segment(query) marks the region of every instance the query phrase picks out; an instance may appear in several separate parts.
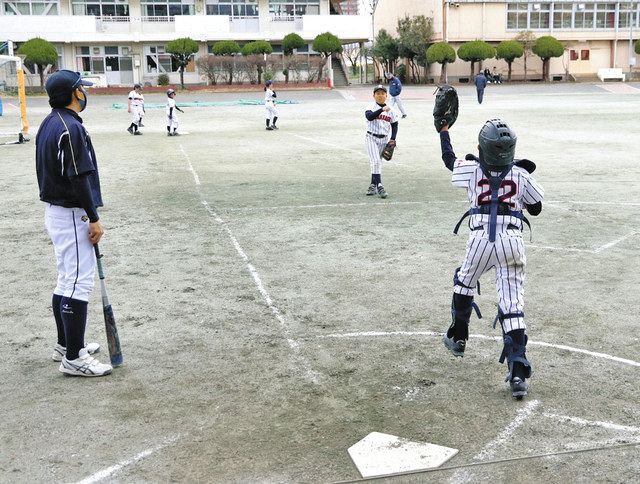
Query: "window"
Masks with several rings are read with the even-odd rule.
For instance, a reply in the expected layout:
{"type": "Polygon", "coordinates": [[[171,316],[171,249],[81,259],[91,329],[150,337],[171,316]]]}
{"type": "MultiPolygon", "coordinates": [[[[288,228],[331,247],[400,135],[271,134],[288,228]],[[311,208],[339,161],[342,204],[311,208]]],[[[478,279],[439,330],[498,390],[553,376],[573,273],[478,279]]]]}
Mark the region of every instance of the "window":
{"type": "Polygon", "coordinates": [[[573,3],[554,3],[553,25],[555,29],[570,29],[572,26],[572,19],[573,3]]]}
{"type": "Polygon", "coordinates": [[[6,0],[3,1],[4,15],[59,15],[59,0],[6,0]]]}
{"type": "Polygon", "coordinates": [[[570,51],[570,59],[571,61],[575,61],[578,60],[578,54],[576,50],[572,49],[570,51]]]}
{"type": "Polygon", "coordinates": [[[632,24],[636,26],[638,22],[634,22],[637,9],[638,9],[638,3],[619,3],[618,24],[618,28],[629,28],[632,24]]]}
{"type": "Polygon", "coordinates": [[[172,17],[178,15],[194,15],[194,0],[142,0],[141,3],[142,15],[146,17],[172,17]]]}
{"type": "Polygon", "coordinates": [[[596,29],[610,29],[614,28],[615,22],[615,16],[616,4],[609,4],[598,3],[596,6],[596,29]]]}
{"type": "Polygon", "coordinates": [[[319,15],[320,11],[320,0],[269,0],[269,12],[272,17],[293,17],[305,15],[319,15]]]}
{"type": "Polygon", "coordinates": [[[147,74],[156,74],[161,73],[176,72],[178,69],[177,65],[174,65],[173,57],[165,51],[165,45],[154,45],[152,46],[145,46],[145,54],[146,64],[145,68],[147,74]]]}
{"type": "Polygon", "coordinates": [[[88,15],[110,17],[110,16],[129,17],[129,7],[128,0],[73,0],[73,15],[88,15]]]}
{"type": "Polygon", "coordinates": [[[529,28],[533,30],[538,29],[549,29],[550,13],[550,3],[535,3],[530,5],[530,21],[529,28]]]}
{"type": "Polygon", "coordinates": [[[75,48],[76,60],[76,69],[81,72],[87,74],[104,74],[105,72],[132,71],[132,60],[129,47],[111,46],[78,46],[75,48]]]}
{"type": "Polygon", "coordinates": [[[588,49],[582,49],[581,52],[580,56],[581,60],[589,60],[589,56],[590,52],[588,49]]]}
{"type": "Polygon", "coordinates": [[[593,29],[595,25],[595,3],[578,3],[576,7],[574,19],[574,29],[593,29]]]}
{"type": "Polygon", "coordinates": [[[259,15],[258,6],[258,0],[206,0],[206,15],[225,15],[236,18],[241,17],[256,17],[259,15]]]}
{"type": "Polygon", "coordinates": [[[528,3],[509,3],[507,6],[507,29],[522,30],[528,29],[528,3]]]}

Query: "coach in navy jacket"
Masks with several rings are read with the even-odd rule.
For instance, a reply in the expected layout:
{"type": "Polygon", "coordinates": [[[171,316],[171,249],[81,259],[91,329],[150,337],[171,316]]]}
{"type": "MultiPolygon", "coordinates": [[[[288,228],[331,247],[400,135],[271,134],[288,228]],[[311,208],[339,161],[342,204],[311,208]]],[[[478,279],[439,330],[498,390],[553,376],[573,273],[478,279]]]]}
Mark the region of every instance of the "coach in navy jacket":
{"type": "Polygon", "coordinates": [[[402,118],[406,118],[407,115],[400,96],[402,89],[402,84],[399,78],[392,73],[387,73],[386,76],[389,83],[389,93],[390,99],[388,105],[392,108],[397,105],[397,107],[402,114],[402,118]]]}

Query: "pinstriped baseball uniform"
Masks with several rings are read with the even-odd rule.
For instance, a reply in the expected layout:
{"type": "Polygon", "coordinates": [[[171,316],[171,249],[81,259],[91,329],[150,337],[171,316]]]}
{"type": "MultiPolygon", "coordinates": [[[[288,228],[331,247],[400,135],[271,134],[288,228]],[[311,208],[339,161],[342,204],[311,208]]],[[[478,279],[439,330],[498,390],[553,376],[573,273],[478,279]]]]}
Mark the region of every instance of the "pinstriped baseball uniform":
{"type": "Polygon", "coordinates": [[[275,106],[275,102],[276,96],[275,91],[268,87],[266,87],[265,94],[264,98],[265,102],[266,118],[273,122],[273,119],[279,115],[275,106]]]}
{"type": "MultiPolygon", "coordinates": [[[[469,221],[471,232],[467,243],[465,259],[458,274],[458,279],[463,285],[454,285],[454,292],[468,296],[474,296],[477,282],[484,273],[494,267],[500,308],[504,314],[522,312],[524,304],[523,298],[526,260],[522,235],[522,222],[519,218],[500,214],[497,219],[496,239],[493,243],[489,241],[489,215],[481,214],[472,214],[469,221]]],[[[498,193],[500,201],[510,204],[511,210],[518,211],[525,209],[524,204],[531,205],[543,200],[544,192],[526,170],[514,165],[510,172],[506,175],[498,193]]],[[[476,208],[490,203],[491,193],[489,183],[484,175],[480,166],[475,160],[456,160],[453,167],[452,184],[457,187],[466,189],[471,208],[476,208]]],[[[504,319],[504,333],[517,329],[527,329],[522,317],[504,319]]]]}
{"type": "MultiPolygon", "coordinates": [[[[391,135],[391,123],[398,122],[397,115],[392,111],[382,112],[379,116],[372,120],[367,120],[366,129],[367,133],[365,137],[365,143],[370,162],[372,174],[381,174],[382,162],[381,154],[391,135]]],[[[381,106],[374,102],[369,109],[374,112],[380,109],[381,106]]]]}
{"type": "Polygon", "coordinates": [[[138,126],[140,122],[143,115],[144,95],[133,90],[129,92],[128,98],[130,101],[131,107],[132,123],[138,126]]]}

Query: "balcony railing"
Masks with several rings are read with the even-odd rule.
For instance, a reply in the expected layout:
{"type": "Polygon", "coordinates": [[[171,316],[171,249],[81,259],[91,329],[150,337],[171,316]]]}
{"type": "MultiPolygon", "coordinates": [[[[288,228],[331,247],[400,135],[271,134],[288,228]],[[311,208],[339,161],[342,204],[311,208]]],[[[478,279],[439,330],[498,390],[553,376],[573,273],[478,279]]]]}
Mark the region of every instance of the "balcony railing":
{"type": "Polygon", "coordinates": [[[142,17],[141,18],[142,22],[153,22],[157,23],[168,22],[174,22],[175,20],[175,16],[144,16],[142,17]]]}
{"type": "Polygon", "coordinates": [[[132,19],[128,16],[97,16],[96,19],[97,20],[101,22],[112,22],[117,23],[128,22],[132,19]]]}

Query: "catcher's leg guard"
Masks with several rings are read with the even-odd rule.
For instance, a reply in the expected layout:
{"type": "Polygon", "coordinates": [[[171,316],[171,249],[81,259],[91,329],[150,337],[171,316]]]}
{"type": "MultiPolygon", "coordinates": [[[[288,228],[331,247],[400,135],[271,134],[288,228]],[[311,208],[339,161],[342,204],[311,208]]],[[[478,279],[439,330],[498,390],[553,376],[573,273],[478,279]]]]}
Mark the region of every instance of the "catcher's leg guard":
{"type": "Polygon", "coordinates": [[[526,346],[528,339],[524,329],[517,329],[503,335],[504,347],[499,360],[502,364],[506,358],[509,369],[505,380],[510,383],[513,396],[519,399],[527,395],[528,387],[525,380],[531,377],[532,369],[530,362],[526,359],[526,346]]]}
{"type": "MultiPolygon", "coordinates": [[[[475,310],[479,318],[482,317],[478,307],[473,301],[474,297],[460,294],[453,292],[451,308],[452,322],[443,340],[446,347],[456,356],[463,356],[466,345],[466,341],[469,335],[469,323],[472,311],[475,310]]],[[[454,285],[464,286],[457,278],[459,267],[454,274],[454,285]]]]}

